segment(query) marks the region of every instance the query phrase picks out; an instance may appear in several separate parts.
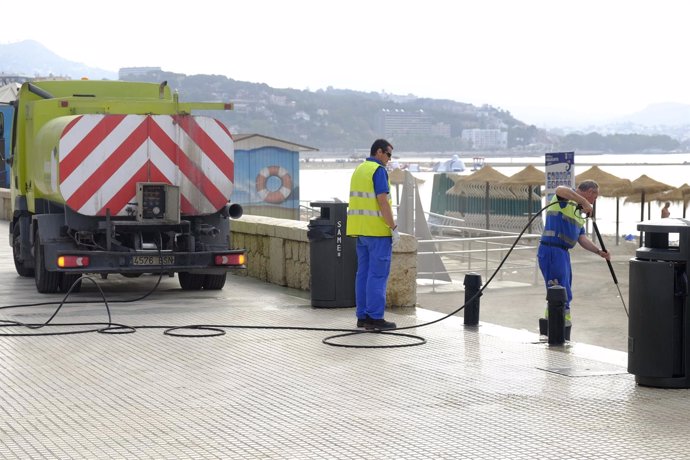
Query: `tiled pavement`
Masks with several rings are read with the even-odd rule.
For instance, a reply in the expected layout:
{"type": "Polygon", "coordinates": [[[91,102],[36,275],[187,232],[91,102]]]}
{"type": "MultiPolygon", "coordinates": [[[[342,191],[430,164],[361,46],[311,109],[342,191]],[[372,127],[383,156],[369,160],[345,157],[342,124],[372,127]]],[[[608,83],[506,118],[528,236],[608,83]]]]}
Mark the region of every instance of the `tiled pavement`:
{"type": "MultiPolygon", "coordinates": [[[[138,328],[131,334],[82,333],[69,335],[0,337],[0,458],[101,458],[374,459],[455,458],[478,459],[653,459],[690,458],[690,400],[688,391],[640,387],[626,371],[626,354],[581,344],[550,347],[531,333],[486,324],[466,329],[458,317],[407,332],[425,337],[426,345],[402,348],[345,348],[325,345],[321,340],[337,332],[269,329],[288,326],[344,329],[354,326],[353,309],[313,309],[306,294],[231,275],[223,291],[182,292],[175,278],[164,278],[157,293],[135,303],[116,303],[145,293],[158,278],[148,275],[135,280],[114,277],[98,281],[106,293],[113,322],[138,328]],[[143,326],[179,326],[194,324],[218,325],[226,334],[218,337],[186,338],[164,335],[164,329],[143,326]],[[268,326],[264,329],[226,327],[231,326],[268,326]]],[[[62,298],[35,294],[32,279],[19,279],[14,271],[8,246],[1,247],[0,290],[5,306],[62,298]]],[[[55,323],[107,322],[105,302],[94,303],[63,306],[55,323]]],[[[35,323],[45,321],[57,307],[48,305],[0,310],[0,318],[35,323]]],[[[410,339],[365,333],[338,341],[359,345],[410,343],[410,339]]],[[[386,314],[400,325],[414,325],[438,318],[440,314],[421,310],[386,314]]],[[[36,330],[17,327],[2,328],[5,334],[82,331],[91,326],[51,326],[36,330]]],[[[97,299],[97,290],[88,282],[76,299],[97,299]]]]}

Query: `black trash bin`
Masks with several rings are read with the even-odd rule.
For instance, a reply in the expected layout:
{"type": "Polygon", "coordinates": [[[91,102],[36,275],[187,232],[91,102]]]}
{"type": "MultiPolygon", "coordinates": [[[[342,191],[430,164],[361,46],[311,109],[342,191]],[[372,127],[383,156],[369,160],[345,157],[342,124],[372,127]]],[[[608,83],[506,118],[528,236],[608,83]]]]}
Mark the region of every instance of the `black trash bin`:
{"type": "Polygon", "coordinates": [[[690,313],[688,299],[688,266],[690,262],[690,221],[683,219],[669,218],[639,223],[637,228],[644,233],[643,239],[644,243],[636,252],[636,257],[630,260],[629,285],[628,372],[635,375],[636,382],[641,385],[670,388],[690,388],[690,313]]]}
{"type": "Polygon", "coordinates": [[[309,220],[308,228],[308,236],[310,247],[311,300],[314,307],[355,307],[355,279],[357,267],[356,244],[356,238],[346,237],[346,227],[348,203],[336,202],[312,202],[309,206],[320,209],[320,215],[309,220]]]}

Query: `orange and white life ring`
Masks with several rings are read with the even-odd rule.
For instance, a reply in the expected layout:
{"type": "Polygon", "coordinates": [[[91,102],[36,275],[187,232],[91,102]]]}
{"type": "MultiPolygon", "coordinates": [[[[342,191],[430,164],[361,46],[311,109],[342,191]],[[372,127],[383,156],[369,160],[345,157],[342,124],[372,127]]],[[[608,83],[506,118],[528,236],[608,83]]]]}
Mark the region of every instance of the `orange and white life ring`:
{"type": "Polygon", "coordinates": [[[256,178],[256,190],[260,198],[264,201],[270,203],[281,203],[288,198],[292,191],[292,179],[288,172],[285,168],[274,165],[262,168],[259,172],[256,178]],[[267,183],[269,178],[275,176],[280,180],[280,187],[274,190],[269,190],[267,187],[267,183]]]}

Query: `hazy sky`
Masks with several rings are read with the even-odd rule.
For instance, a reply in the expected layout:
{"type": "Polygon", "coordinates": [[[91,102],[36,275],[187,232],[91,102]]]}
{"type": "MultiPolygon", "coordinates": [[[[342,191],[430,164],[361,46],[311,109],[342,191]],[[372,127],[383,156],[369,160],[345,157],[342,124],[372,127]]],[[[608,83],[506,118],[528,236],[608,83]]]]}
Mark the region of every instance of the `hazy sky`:
{"type": "Polygon", "coordinates": [[[683,0],[326,0],[197,0],[193,1],[125,0],[98,3],[91,0],[33,0],[14,12],[29,21],[5,18],[0,29],[0,44],[29,39],[37,40],[63,58],[112,71],[131,66],[161,66],[164,70],[188,74],[221,74],[237,80],[266,83],[273,87],[317,90],[328,87],[407,94],[501,107],[526,122],[542,125],[546,112],[555,120],[574,118],[593,120],[636,112],[650,104],[662,102],[690,103],[690,2],[683,0]]]}

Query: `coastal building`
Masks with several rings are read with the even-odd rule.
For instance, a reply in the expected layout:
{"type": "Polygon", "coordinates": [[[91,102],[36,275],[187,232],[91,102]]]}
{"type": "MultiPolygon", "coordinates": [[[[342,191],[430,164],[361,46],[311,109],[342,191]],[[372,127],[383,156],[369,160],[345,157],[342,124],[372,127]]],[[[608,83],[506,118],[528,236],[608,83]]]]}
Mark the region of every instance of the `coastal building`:
{"type": "Polygon", "coordinates": [[[0,147],[4,148],[0,161],[0,188],[10,188],[10,164],[6,161],[10,156],[10,134],[12,131],[14,108],[13,102],[15,101],[22,82],[17,80],[12,80],[10,78],[8,83],[0,87],[0,138],[5,140],[0,147]]]}
{"type": "Polygon", "coordinates": [[[25,76],[21,75],[15,75],[0,73],[0,86],[4,86],[13,84],[13,83],[17,84],[21,84],[28,81],[32,80],[32,77],[25,76]]]}
{"type": "Polygon", "coordinates": [[[121,80],[126,78],[130,78],[139,76],[146,75],[152,72],[162,72],[161,67],[128,67],[124,68],[120,68],[118,74],[118,78],[121,80]]]}
{"type": "Polygon", "coordinates": [[[507,132],[497,129],[463,129],[461,136],[462,140],[466,142],[472,150],[490,150],[503,149],[507,148],[507,132]]]}
{"type": "Polygon", "coordinates": [[[451,126],[447,123],[440,122],[432,125],[431,128],[431,135],[436,136],[447,138],[451,138],[451,126]]]}
{"type": "Polygon", "coordinates": [[[378,132],[383,133],[386,138],[392,138],[398,135],[430,135],[432,131],[432,122],[431,117],[422,110],[386,109],[383,109],[377,114],[376,123],[378,132]]]}
{"type": "Polygon", "coordinates": [[[247,214],[299,220],[300,205],[299,186],[299,152],[319,150],[315,148],[259,134],[234,134],[234,190],[232,196],[232,201],[241,205],[247,214]]]}

